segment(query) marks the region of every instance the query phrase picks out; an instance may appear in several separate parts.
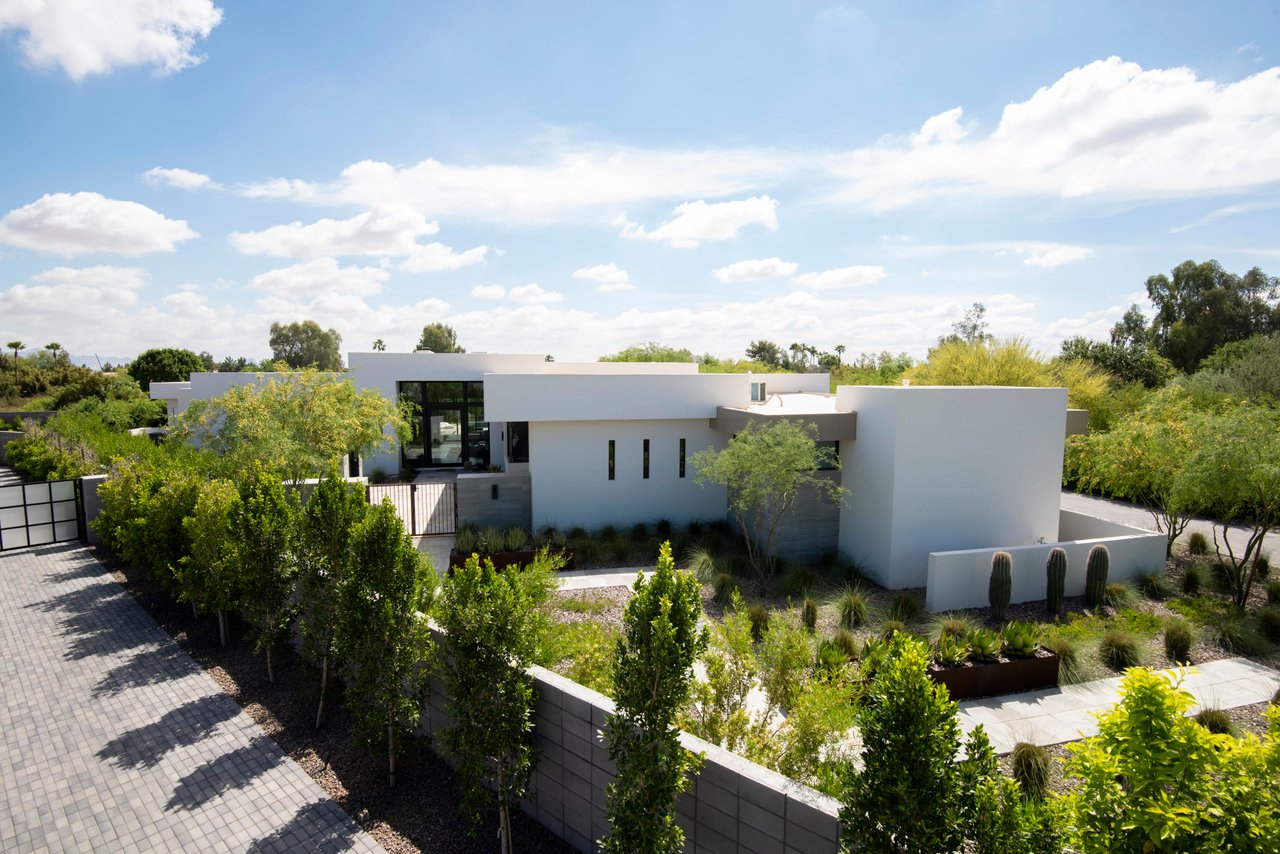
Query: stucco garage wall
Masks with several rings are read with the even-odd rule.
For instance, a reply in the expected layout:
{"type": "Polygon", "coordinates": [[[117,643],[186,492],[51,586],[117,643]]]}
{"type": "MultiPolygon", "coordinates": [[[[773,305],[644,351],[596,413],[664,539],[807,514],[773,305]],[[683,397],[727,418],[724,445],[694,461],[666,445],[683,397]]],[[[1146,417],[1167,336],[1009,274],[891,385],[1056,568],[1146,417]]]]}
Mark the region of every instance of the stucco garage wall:
{"type": "Polygon", "coordinates": [[[532,487],[532,519],[535,529],[551,524],[563,529],[574,526],[589,528],[610,524],[649,522],[665,518],[677,524],[697,520],[724,518],[726,502],[724,489],[714,486],[701,487],[694,483],[696,472],[690,459],[697,450],[710,446],[723,447],[727,438],[710,429],[707,419],[634,421],[562,421],[530,423],[530,471],[532,487]],[[608,440],[616,440],[616,480],[608,480],[608,440]],[[642,447],[644,438],[650,440],[650,479],[642,478],[642,447]],[[686,477],[678,477],[679,438],[686,438],[686,477]]]}
{"type": "Polygon", "coordinates": [[[1128,527],[1063,510],[1061,514],[1063,537],[1072,536],[1071,540],[1019,546],[995,546],[979,549],[933,553],[929,555],[926,607],[931,611],[987,606],[992,556],[1002,549],[1013,557],[1011,603],[1044,600],[1046,593],[1045,566],[1050,550],[1059,546],[1067,552],[1068,562],[1065,592],[1067,596],[1078,596],[1084,593],[1087,556],[1092,547],[1099,544],[1107,546],[1110,556],[1108,579],[1112,581],[1135,581],[1144,573],[1161,570],[1165,559],[1165,535],[1128,527]]]}
{"type": "Polygon", "coordinates": [[[848,557],[866,560],[868,570],[889,588],[925,586],[931,552],[984,547],[993,543],[1030,543],[1057,540],[1066,406],[1066,389],[982,387],[842,387],[837,391],[838,409],[858,411],[859,432],[846,459],[845,485],[855,496],[842,516],[841,549],[848,557]]]}

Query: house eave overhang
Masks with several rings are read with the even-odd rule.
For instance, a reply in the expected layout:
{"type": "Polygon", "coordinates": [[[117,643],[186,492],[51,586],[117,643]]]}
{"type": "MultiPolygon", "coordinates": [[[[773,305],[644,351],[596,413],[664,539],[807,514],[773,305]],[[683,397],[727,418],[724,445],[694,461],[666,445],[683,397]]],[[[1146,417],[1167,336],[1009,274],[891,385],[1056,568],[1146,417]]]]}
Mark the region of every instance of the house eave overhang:
{"type": "Polygon", "coordinates": [[[730,435],[740,432],[752,421],[763,423],[780,419],[786,419],[816,425],[818,429],[817,441],[856,440],[857,413],[853,411],[843,412],[805,413],[801,412],[771,411],[763,407],[740,408],[736,407],[717,406],[715,418],[711,420],[711,427],[715,430],[730,435]]]}

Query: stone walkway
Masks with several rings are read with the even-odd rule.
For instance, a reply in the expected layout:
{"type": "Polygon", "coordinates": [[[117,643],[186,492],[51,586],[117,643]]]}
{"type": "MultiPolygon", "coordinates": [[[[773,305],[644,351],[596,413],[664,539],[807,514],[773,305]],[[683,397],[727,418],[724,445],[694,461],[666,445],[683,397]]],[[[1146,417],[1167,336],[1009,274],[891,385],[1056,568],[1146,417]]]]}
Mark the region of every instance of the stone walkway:
{"type": "MultiPolygon", "coordinates": [[[[997,752],[1009,752],[1018,740],[1048,746],[1097,734],[1097,715],[1118,703],[1121,676],[1107,679],[993,698],[960,702],[960,721],[965,734],[981,723],[997,752]]],[[[1198,700],[1193,713],[1203,707],[1227,709],[1270,700],[1280,685],[1280,671],[1243,658],[1233,658],[1204,663],[1188,671],[1182,683],[1198,700]]]]}
{"type": "Polygon", "coordinates": [[[206,675],[82,546],[58,544],[0,555],[0,840],[0,851],[63,851],[378,851],[383,850],[206,675]]]}

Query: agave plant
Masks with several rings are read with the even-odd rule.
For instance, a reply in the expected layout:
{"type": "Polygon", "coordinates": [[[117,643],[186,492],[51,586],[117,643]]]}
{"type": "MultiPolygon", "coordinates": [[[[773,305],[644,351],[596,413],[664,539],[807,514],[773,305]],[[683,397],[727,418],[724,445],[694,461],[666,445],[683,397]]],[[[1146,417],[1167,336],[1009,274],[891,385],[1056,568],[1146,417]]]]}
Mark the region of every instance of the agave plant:
{"type": "Polygon", "coordinates": [[[934,645],[934,656],[936,661],[943,666],[953,667],[963,664],[970,656],[970,646],[964,639],[952,634],[942,634],[934,645]]]}
{"type": "Polygon", "coordinates": [[[889,641],[880,638],[872,637],[867,639],[861,657],[865,674],[869,677],[887,660],[889,649],[889,641]]]}
{"type": "Polygon", "coordinates": [[[985,661],[995,661],[999,656],[1003,647],[1003,641],[999,633],[990,629],[980,628],[973,631],[968,638],[968,642],[973,659],[985,661]]]}
{"type": "Polygon", "coordinates": [[[1034,655],[1040,644],[1037,628],[1029,622],[1013,621],[1006,626],[1003,633],[1005,648],[1011,654],[1023,657],[1029,657],[1034,655]]]}

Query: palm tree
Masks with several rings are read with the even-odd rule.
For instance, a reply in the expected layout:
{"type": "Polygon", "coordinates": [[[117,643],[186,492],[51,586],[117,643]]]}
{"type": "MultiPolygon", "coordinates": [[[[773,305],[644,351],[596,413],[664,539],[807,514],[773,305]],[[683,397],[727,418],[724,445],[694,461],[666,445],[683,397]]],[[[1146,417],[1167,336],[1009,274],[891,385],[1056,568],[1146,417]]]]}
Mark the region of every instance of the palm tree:
{"type": "Polygon", "coordinates": [[[839,358],[841,364],[843,364],[843,355],[846,350],[846,346],[842,344],[839,344],[834,347],[835,352],[839,358]]]}
{"type": "Polygon", "coordinates": [[[19,351],[25,347],[25,344],[19,340],[12,341],[6,343],[6,347],[14,351],[14,369],[15,381],[18,376],[19,361],[18,363],[19,351]]]}
{"type": "Polygon", "coordinates": [[[61,344],[57,342],[53,342],[46,344],[44,349],[51,352],[55,365],[58,361],[59,353],[61,350],[61,344]]]}

